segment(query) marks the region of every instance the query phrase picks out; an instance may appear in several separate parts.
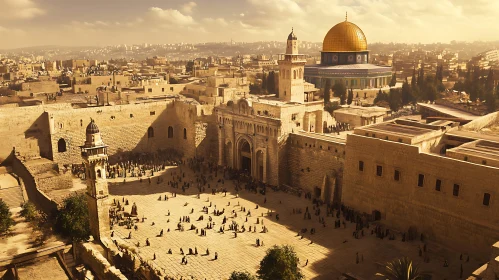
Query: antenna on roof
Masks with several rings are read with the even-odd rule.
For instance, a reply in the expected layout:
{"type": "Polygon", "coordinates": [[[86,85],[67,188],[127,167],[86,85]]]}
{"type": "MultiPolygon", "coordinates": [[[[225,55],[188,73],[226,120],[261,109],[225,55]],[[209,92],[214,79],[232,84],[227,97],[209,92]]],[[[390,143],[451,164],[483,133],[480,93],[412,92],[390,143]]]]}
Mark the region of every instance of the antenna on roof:
{"type": "Polygon", "coordinates": [[[345,21],[347,21],[348,12],[346,12],[345,21]]]}

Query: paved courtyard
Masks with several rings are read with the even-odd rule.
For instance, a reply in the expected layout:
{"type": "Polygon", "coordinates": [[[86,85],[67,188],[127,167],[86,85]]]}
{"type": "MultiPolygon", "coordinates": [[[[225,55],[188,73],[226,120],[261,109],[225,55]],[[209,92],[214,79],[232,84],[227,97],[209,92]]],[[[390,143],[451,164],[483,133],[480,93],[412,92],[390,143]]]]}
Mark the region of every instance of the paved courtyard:
{"type": "MultiPolygon", "coordinates": [[[[281,192],[268,191],[266,196],[242,191],[237,199],[232,181],[226,180],[224,185],[229,191],[225,197],[222,192],[212,196],[210,188],[197,199],[197,189],[193,186],[183,194],[181,189],[174,189],[166,184],[171,177],[171,172],[179,171],[180,167],[171,167],[164,172],[154,174],[165,179],[159,185],[154,177],[150,185],[145,179],[142,183],[129,177],[124,185],[122,179],[109,180],[110,199],[129,199],[129,205],[124,208],[129,213],[134,202],[138,206],[138,218],[146,217],[145,222],[138,223],[138,230],[129,230],[122,226],[114,226],[114,238],[133,246],[140,241],[139,253],[142,258],[165,270],[166,275],[186,279],[227,279],[233,270],[246,271],[255,274],[266,250],[274,245],[289,245],[293,246],[300,260],[300,266],[306,279],[337,279],[343,273],[350,273],[364,279],[378,279],[373,275],[381,269],[381,264],[398,257],[407,256],[420,264],[422,270],[431,272],[434,279],[459,279],[461,263],[464,270],[464,276],[468,275],[480,265],[476,260],[465,261],[466,255],[459,259],[461,252],[452,252],[442,248],[435,244],[427,244],[431,263],[424,263],[418,253],[421,242],[402,242],[400,235],[393,241],[380,239],[366,231],[366,236],[356,240],[352,235],[356,225],[348,222],[346,228],[334,229],[334,217],[325,217],[327,226],[324,228],[315,215],[310,200],[281,192]],[[204,237],[189,228],[193,224],[199,229],[206,227],[210,216],[215,224],[204,237]],[[235,220],[240,226],[245,225],[246,232],[240,233],[235,238],[233,231],[228,231],[228,225],[235,220]],[[312,215],[312,220],[304,220],[303,214],[293,214],[293,208],[301,208],[303,212],[308,205],[312,215]],[[183,223],[185,231],[176,230],[181,216],[190,216],[190,223],[183,223]],[[224,233],[218,233],[224,216],[228,218],[224,233]],[[215,207],[219,210],[225,209],[225,215],[216,216],[212,214],[215,207]],[[251,216],[246,223],[246,213],[240,210],[242,206],[251,211],[251,216]],[[296,235],[303,228],[309,229],[303,239],[296,235]],[[279,214],[279,222],[272,216],[266,216],[269,210],[279,214]],[[181,264],[182,257],[180,247],[185,252],[188,264],[181,264]],[[198,255],[187,255],[190,248],[197,248],[198,255]],[[264,247],[256,247],[257,237],[264,242],[264,247]],[[205,207],[211,204],[208,215],[201,211],[205,207]],[[257,227],[256,233],[248,232],[249,226],[257,227]],[[268,233],[262,233],[262,222],[268,229],[268,233]],[[444,258],[448,261],[449,267],[443,268],[444,258]],[[311,236],[310,231],[313,226],[317,232],[311,236]],[[359,264],[355,264],[357,251],[359,255],[359,264]],[[161,237],[157,236],[163,228],[165,234],[161,237]],[[218,252],[218,260],[214,260],[214,253],[218,252]],[[210,255],[205,257],[206,249],[210,250],[210,255]],[[145,246],[147,237],[151,246],[145,246]],[[132,238],[128,239],[128,233],[132,231],[132,238]],[[202,214],[205,220],[197,221],[202,214]],[[172,192],[178,192],[176,197],[172,197],[172,192]],[[233,209],[237,214],[236,218],[232,213],[233,209]],[[172,254],[168,254],[168,249],[172,249],[172,254]],[[164,201],[165,194],[169,199],[164,201]],[[157,200],[161,194],[162,200],[157,200]],[[260,224],[256,223],[258,217],[260,224]]],[[[186,174],[185,180],[189,182],[193,175],[184,165],[183,170],[186,174]]],[[[214,180],[210,182],[212,187],[218,183],[214,180]]],[[[325,206],[320,210],[325,214],[325,206]]]]}

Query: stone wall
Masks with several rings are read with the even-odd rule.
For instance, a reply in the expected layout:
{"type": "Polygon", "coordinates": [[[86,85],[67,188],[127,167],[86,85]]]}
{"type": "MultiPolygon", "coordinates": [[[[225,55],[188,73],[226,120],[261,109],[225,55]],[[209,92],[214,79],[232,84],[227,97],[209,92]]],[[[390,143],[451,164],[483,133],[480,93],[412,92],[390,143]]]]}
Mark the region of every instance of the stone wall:
{"type": "Polygon", "coordinates": [[[321,190],[320,196],[324,201],[333,202],[334,199],[339,201],[339,197],[334,197],[335,185],[338,189],[337,194],[341,196],[341,190],[343,169],[345,154],[345,143],[335,138],[329,139],[323,136],[321,138],[313,136],[315,134],[290,134],[286,146],[287,156],[286,167],[288,174],[286,181],[289,186],[302,188],[307,192],[314,192],[316,187],[321,190]]]}
{"type": "Polygon", "coordinates": [[[115,267],[108,261],[96,247],[101,245],[89,243],[77,243],[77,250],[79,259],[92,270],[99,279],[120,280],[126,280],[127,278],[115,267]]]}
{"type": "Polygon", "coordinates": [[[478,131],[483,128],[491,125],[495,123],[499,123],[499,112],[495,112],[481,117],[479,117],[472,121],[462,126],[462,130],[478,131]]]}
{"type": "Polygon", "coordinates": [[[0,163],[6,164],[10,161],[4,162],[11,154],[14,146],[17,153],[25,156],[37,156],[41,155],[51,159],[51,149],[50,136],[48,128],[48,120],[44,112],[47,110],[64,110],[71,109],[71,104],[55,104],[53,105],[47,105],[23,107],[11,108],[0,108],[0,134],[2,138],[0,149],[0,163]]]}
{"type": "Polygon", "coordinates": [[[186,156],[191,157],[196,154],[196,145],[203,141],[197,139],[198,127],[195,122],[200,118],[196,103],[169,100],[160,102],[89,108],[50,112],[48,113],[51,135],[50,134],[54,161],[63,164],[72,164],[81,162],[80,146],[84,144],[86,127],[92,117],[99,127],[103,140],[109,147],[108,152],[112,161],[114,156],[126,151],[141,152],[154,152],[160,149],[173,148],[181,152],[186,156]],[[66,150],[59,149],[61,140],[66,150]],[[153,130],[153,135],[149,134],[149,130],[153,130]],[[172,133],[168,134],[170,126],[172,133]]]}
{"type": "Polygon", "coordinates": [[[499,168],[480,165],[432,154],[420,153],[419,148],[407,144],[355,135],[349,135],[344,170],[343,203],[361,212],[371,213],[376,210],[381,212],[382,222],[395,229],[406,232],[412,225],[429,238],[449,247],[459,249],[477,256],[487,255],[492,244],[499,239],[499,191],[496,186],[499,181],[499,168]],[[484,193],[490,194],[490,205],[483,205],[484,193]],[[424,175],[422,188],[418,186],[419,174],[424,175]],[[382,166],[382,175],[377,177],[377,166],[382,166]],[[394,177],[395,170],[399,171],[400,180],[396,181],[394,177]],[[440,192],[436,188],[436,179],[441,180],[440,192]],[[454,195],[454,185],[458,185],[459,191],[457,196],[454,195]],[[359,170],[359,161],[363,162],[364,171],[359,170]]]}
{"type": "Polygon", "coordinates": [[[21,184],[24,188],[28,197],[28,199],[36,205],[38,209],[40,209],[46,213],[51,215],[57,211],[57,203],[50,198],[42,191],[38,187],[37,181],[35,175],[29,169],[21,160],[16,157],[14,157],[12,161],[12,169],[13,173],[19,177],[21,184]]]}

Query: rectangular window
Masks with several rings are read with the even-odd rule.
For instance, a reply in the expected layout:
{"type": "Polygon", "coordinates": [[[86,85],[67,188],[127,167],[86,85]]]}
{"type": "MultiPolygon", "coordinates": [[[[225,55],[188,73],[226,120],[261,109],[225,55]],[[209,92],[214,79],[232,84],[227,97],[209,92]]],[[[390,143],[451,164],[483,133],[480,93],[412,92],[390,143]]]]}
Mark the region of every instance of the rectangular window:
{"type": "Polygon", "coordinates": [[[293,121],[296,120],[297,116],[297,114],[292,114],[292,117],[291,118],[293,121]]]}
{"type": "Polygon", "coordinates": [[[166,91],[164,90],[166,89],[162,88],[162,92],[166,91]]]}
{"type": "Polygon", "coordinates": [[[153,116],[155,115],[155,111],[150,111],[150,115],[153,116]]]}
{"type": "Polygon", "coordinates": [[[382,166],[378,165],[377,166],[376,172],[377,176],[382,176],[383,169],[382,166]]]}
{"type": "Polygon", "coordinates": [[[483,205],[488,206],[489,206],[490,200],[490,194],[488,193],[484,193],[483,201],[483,205]]]}
{"type": "Polygon", "coordinates": [[[394,180],[396,181],[400,181],[400,172],[399,170],[395,170],[394,173],[394,180]]]}
{"type": "Polygon", "coordinates": [[[441,180],[439,179],[436,180],[435,190],[437,191],[441,191],[441,180]]]}
{"type": "Polygon", "coordinates": [[[364,162],[363,161],[359,161],[359,171],[364,171],[364,162]]]}
{"type": "Polygon", "coordinates": [[[423,174],[419,174],[418,177],[418,185],[419,187],[423,187],[424,183],[424,176],[423,174]]]}
{"type": "Polygon", "coordinates": [[[454,196],[458,196],[459,195],[459,191],[460,187],[458,184],[454,184],[453,189],[453,194],[454,196]]]}
{"type": "Polygon", "coordinates": [[[152,88],[149,88],[148,91],[150,93],[152,93],[152,88]]]}

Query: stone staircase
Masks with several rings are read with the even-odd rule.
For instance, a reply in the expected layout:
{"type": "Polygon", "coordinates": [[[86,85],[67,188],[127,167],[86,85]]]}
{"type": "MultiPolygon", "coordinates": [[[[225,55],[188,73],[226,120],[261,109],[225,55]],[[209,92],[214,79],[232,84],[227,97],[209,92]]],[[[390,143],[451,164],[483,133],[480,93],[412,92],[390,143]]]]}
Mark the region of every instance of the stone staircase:
{"type": "Polygon", "coordinates": [[[20,186],[14,186],[16,187],[12,187],[4,188],[0,189],[0,200],[3,200],[9,207],[10,208],[15,208],[19,207],[25,202],[23,196],[22,190],[20,186]]]}

